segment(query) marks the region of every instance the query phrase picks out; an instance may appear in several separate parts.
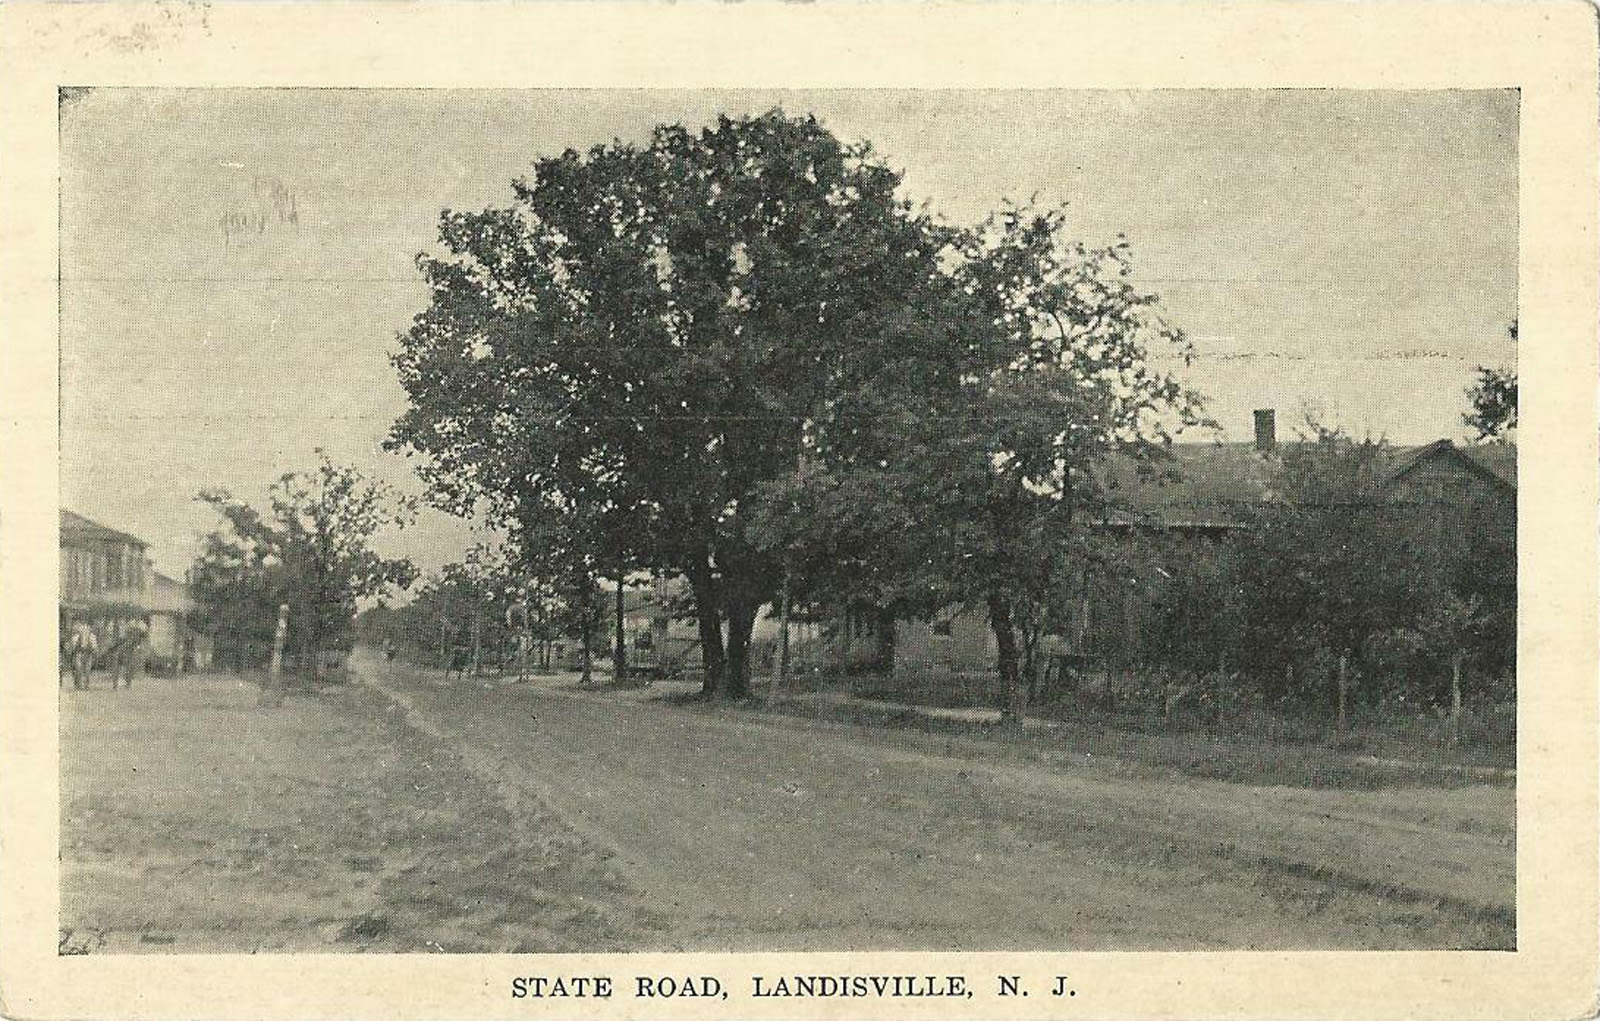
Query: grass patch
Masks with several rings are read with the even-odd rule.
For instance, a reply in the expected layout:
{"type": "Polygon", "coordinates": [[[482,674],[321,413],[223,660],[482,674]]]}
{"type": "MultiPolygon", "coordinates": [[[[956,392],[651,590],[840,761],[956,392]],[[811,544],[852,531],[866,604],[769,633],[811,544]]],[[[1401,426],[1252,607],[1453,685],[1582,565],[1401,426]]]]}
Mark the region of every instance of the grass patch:
{"type": "Polygon", "coordinates": [[[946,738],[944,752],[979,757],[1000,757],[1033,764],[1061,767],[1095,759],[1119,764],[1125,770],[1150,773],[1173,771],[1192,777],[1252,785],[1369,790],[1404,785],[1459,787],[1476,782],[1514,783],[1510,775],[1482,776],[1456,763],[1418,758],[1399,765],[1373,758],[1367,746],[1336,748],[1326,738],[1316,741],[1273,740],[1252,733],[1226,734],[1214,730],[1163,729],[1162,721],[1087,710],[1075,717],[1051,719],[1047,728],[1020,729],[995,722],[940,718],[900,704],[796,698],[775,705],[759,704],[750,711],[830,721],[901,734],[946,738]]]}

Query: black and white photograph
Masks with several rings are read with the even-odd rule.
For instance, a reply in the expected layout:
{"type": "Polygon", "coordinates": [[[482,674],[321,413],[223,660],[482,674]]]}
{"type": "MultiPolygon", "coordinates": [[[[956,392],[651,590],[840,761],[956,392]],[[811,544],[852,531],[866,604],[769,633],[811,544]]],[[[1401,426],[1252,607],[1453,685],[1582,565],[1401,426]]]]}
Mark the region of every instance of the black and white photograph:
{"type": "MultiPolygon", "coordinates": [[[[1512,951],[1518,948],[1518,358],[1519,332],[1519,89],[629,89],[171,88],[63,84],[59,89],[59,955],[891,951],[1512,951]]],[[[769,971],[743,997],[869,995],[837,977],[769,971]]]]}

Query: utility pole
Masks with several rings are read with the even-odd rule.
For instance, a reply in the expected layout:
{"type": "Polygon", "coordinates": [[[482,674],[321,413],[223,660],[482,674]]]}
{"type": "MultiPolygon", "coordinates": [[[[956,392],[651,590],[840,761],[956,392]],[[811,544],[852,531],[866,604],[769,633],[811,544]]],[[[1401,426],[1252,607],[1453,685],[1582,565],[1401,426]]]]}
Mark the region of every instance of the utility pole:
{"type": "Polygon", "coordinates": [[[1341,652],[1338,663],[1337,686],[1337,731],[1342,737],[1346,730],[1346,710],[1348,686],[1347,673],[1348,653],[1341,652]]]}
{"type": "Polygon", "coordinates": [[[521,626],[516,630],[517,644],[518,682],[526,682],[528,678],[528,655],[532,642],[530,620],[530,613],[525,592],[517,593],[520,600],[507,606],[505,620],[507,632],[512,632],[514,611],[521,611],[521,626]]]}
{"type": "Polygon", "coordinates": [[[281,705],[283,698],[282,675],[282,664],[287,628],[289,608],[288,603],[280,604],[268,674],[260,694],[259,705],[273,707],[281,705]]]}
{"type": "Polygon", "coordinates": [[[1459,650],[1452,656],[1451,699],[1451,708],[1449,720],[1447,739],[1449,745],[1454,746],[1460,743],[1461,737],[1462,696],[1461,679],[1464,654],[1459,650]]]}
{"type": "Polygon", "coordinates": [[[619,565],[616,583],[615,602],[615,618],[613,664],[615,681],[621,683],[626,679],[627,669],[627,662],[625,644],[625,611],[624,572],[619,565]]]}
{"type": "Polygon", "coordinates": [[[582,632],[581,655],[581,684],[586,687],[592,685],[592,647],[597,616],[594,597],[598,584],[594,575],[585,573],[582,580],[582,593],[580,623],[582,632]]]}
{"type": "Polygon", "coordinates": [[[779,609],[780,627],[779,659],[770,699],[771,703],[776,703],[782,698],[787,687],[790,667],[790,613],[791,609],[790,584],[791,557],[786,549],[784,560],[779,609]]]}

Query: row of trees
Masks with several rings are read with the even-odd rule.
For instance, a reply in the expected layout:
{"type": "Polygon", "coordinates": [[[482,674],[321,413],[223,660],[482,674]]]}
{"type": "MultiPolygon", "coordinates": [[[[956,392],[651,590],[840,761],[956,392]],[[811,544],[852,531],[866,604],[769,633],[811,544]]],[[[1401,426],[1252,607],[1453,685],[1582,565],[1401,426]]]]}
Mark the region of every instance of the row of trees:
{"type": "Polygon", "coordinates": [[[475,672],[482,668],[526,667],[537,670],[554,668],[552,643],[573,638],[582,652],[579,663],[587,681],[594,651],[603,647],[609,594],[601,591],[592,576],[552,576],[548,562],[531,571],[518,551],[509,546],[480,544],[469,550],[465,557],[423,580],[410,601],[402,607],[373,606],[356,618],[361,639],[376,647],[388,647],[416,662],[438,665],[460,664],[475,672]]]}

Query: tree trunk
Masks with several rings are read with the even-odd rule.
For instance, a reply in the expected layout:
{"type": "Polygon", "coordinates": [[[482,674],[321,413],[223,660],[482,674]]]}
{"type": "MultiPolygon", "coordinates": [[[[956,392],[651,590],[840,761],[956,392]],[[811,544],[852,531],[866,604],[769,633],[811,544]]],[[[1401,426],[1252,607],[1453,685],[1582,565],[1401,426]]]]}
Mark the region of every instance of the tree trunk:
{"type": "Polygon", "coordinates": [[[594,598],[598,586],[596,578],[586,572],[582,577],[582,592],[580,625],[581,637],[581,684],[586,687],[592,683],[592,648],[597,615],[594,598]]]}
{"type": "Polygon", "coordinates": [[[1020,727],[1026,711],[1026,692],[1020,675],[1018,653],[1011,601],[1003,594],[991,593],[988,598],[989,620],[997,641],[997,663],[1002,689],[1002,721],[1020,727]]]}
{"type": "Polygon", "coordinates": [[[1461,676],[1464,656],[1458,651],[1452,656],[1451,697],[1451,707],[1448,731],[1448,743],[1452,746],[1458,745],[1460,740],[1462,701],[1461,676]]]}
{"type": "Polygon", "coordinates": [[[592,629],[589,625],[591,621],[586,613],[583,623],[581,649],[581,684],[586,687],[592,683],[592,629]]]}
{"type": "Polygon", "coordinates": [[[875,655],[876,667],[886,675],[892,674],[894,670],[895,654],[896,615],[891,608],[885,607],[878,610],[875,625],[876,650],[875,655]]]}
{"type": "Polygon", "coordinates": [[[627,662],[625,642],[625,599],[623,574],[619,571],[616,584],[614,641],[613,658],[614,680],[619,683],[625,681],[627,673],[627,662]]]}
{"type": "Polygon", "coordinates": [[[721,627],[721,619],[715,596],[715,589],[708,565],[694,571],[689,578],[699,632],[703,667],[703,679],[702,694],[709,697],[717,694],[721,688],[724,669],[724,651],[721,627]]]}
{"type": "Polygon", "coordinates": [[[472,649],[471,672],[474,677],[480,676],[481,670],[481,614],[476,608],[474,614],[472,632],[472,649]]]}
{"type": "Polygon", "coordinates": [[[853,614],[847,605],[841,614],[836,649],[838,657],[838,670],[841,678],[849,676],[850,671],[853,622],[853,614]]]}
{"type": "Polygon", "coordinates": [[[749,690],[750,664],[749,660],[750,642],[754,621],[759,608],[738,603],[729,607],[726,668],[724,676],[726,698],[735,699],[747,697],[749,690]]]}

